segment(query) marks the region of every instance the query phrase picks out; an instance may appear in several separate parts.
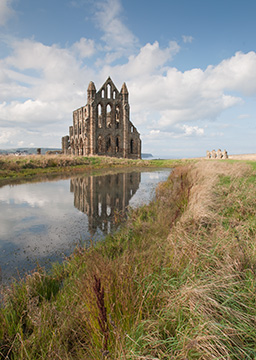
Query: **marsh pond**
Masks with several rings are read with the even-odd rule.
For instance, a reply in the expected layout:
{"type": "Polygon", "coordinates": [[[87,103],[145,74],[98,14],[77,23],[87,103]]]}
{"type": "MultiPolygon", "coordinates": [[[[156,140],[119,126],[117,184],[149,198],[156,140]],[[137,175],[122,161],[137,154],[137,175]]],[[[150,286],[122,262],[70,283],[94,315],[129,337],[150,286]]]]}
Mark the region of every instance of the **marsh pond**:
{"type": "Polygon", "coordinates": [[[6,185],[0,188],[0,283],[8,284],[12,278],[18,278],[39,266],[50,267],[51,263],[56,261],[60,262],[72,253],[76,246],[103,239],[108,234],[116,230],[116,218],[126,212],[129,207],[137,207],[150,202],[154,196],[156,187],[159,182],[166,180],[170,173],[170,169],[157,170],[127,171],[111,173],[85,174],[74,175],[69,177],[12,185],[6,185]]]}

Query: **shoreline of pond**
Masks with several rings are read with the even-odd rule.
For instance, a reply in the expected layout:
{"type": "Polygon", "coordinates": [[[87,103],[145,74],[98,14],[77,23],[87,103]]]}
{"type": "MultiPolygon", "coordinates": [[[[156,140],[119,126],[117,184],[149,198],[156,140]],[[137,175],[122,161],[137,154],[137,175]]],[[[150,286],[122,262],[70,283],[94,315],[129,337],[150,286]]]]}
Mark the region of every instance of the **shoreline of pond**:
{"type": "Polygon", "coordinates": [[[56,155],[29,155],[24,157],[10,156],[2,156],[0,158],[0,187],[7,184],[11,184],[23,181],[25,179],[31,179],[53,177],[62,174],[79,173],[88,171],[112,169],[131,168],[172,168],[185,163],[191,162],[191,160],[175,160],[159,159],[147,160],[141,159],[135,160],[120,158],[97,156],[92,157],[56,155]]]}
{"type": "Polygon", "coordinates": [[[63,257],[69,256],[78,244],[101,240],[111,231],[115,229],[120,221],[125,219],[128,207],[136,208],[148,203],[155,195],[155,189],[158,183],[166,180],[172,169],[168,168],[142,168],[129,168],[101,169],[79,173],[65,175],[44,179],[34,179],[34,181],[23,180],[22,184],[0,187],[0,211],[2,215],[0,221],[0,263],[2,270],[2,279],[3,283],[14,277],[19,277],[35,268],[37,264],[49,268],[52,262],[63,261],[63,257]]]}

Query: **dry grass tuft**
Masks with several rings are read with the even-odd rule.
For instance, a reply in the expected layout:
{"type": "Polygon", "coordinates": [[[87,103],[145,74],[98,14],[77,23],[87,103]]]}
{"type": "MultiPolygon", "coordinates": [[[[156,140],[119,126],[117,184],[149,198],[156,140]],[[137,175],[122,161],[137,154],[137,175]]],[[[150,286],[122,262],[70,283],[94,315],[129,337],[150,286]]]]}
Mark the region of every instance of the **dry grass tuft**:
{"type": "Polygon", "coordinates": [[[236,163],[231,166],[228,162],[200,161],[190,166],[189,180],[192,185],[190,192],[189,205],[181,220],[181,221],[186,221],[188,217],[195,219],[193,220],[203,222],[210,218],[212,220],[214,217],[212,213],[213,204],[216,200],[214,188],[218,182],[221,175],[229,176],[233,178],[238,178],[249,172],[249,166],[244,163],[236,163]]]}

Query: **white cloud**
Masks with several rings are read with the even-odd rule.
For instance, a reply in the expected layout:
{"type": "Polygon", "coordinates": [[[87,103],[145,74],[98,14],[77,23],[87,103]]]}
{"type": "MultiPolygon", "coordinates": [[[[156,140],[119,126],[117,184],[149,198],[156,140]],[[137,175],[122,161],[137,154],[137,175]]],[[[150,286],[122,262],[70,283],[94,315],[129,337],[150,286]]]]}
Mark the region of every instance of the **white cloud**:
{"type": "Polygon", "coordinates": [[[1,128],[0,135],[0,146],[5,146],[7,144],[11,144],[11,140],[14,139],[16,139],[17,133],[17,129],[9,128],[1,128]]]}
{"type": "Polygon", "coordinates": [[[6,64],[20,70],[25,70],[30,69],[37,70],[40,77],[40,71],[43,71],[44,75],[54,80],[63,80],[63,72],[67,71],[68,67],[75,66],[76,69],[78,65],[75,56],[67,49],[61,48],[54,44],[51,46],[47,46],[39,42],[27,39],[25,39],[20,41],[16,41],[11,44],[13,48],[13,54],[5,59],[6,64]]]}
{"type": "Polygon", "coordinates": [[[116,66],[115,69],[118,73],[125,74],[128,79],[137,77],[142,78],[146,75],[147,77],[153,75],[159,68],[161,73],[163,70],[162,68],[167,61],[172,59],[173,56],[179,51],[179,47],[177,43],[171,42],[167,48],[161,49],[157,41],[152,44],[149,43],[142,47],[138,55],[133,55],[129,57],[128,63],[122,66],[116,66]]]}
{"type": "Polygon", "coordinates": [[[23,102],[14,101],[9,104],[6,103],[0,104],[1,116],[0,120],[5,120],[15,122],[21,122],[26,123],[26,124],[31,122],[32,118],[36,121],[38,117],[40,119],[42,118],[42,114],[45,113],[46,108],[47,104],[39,100],[34,101],[30,99],[27,100],[23,102]]]}
{"type": "Polygon", "coordinates": [[[184,130],[185,135],[188,136],[194,135],[201,136],[204,134],[204,129],[202,128],[197,127],[199,126],[190,126],[185,124],[180,127],[183,131],[184,130]]]}
{"type": "MultiPolygon", "coordinates": [[[[2,81],[0,87],[1,89],[0,102],[6,101],[1,106],[15,108],[21,106],[25,109],[31,108],[33,111],[45,105],[50,104],[48,114],[50,109],[58,108],[60,113],[64,113],[74,106],[78,106],[78,103],[84,98],[85,86],[84,82],[86,78],[90,78],[93,71],[85,67],[76,56],[76,52],[72,49],[61,48],[55,45],[47,46],[41,43],[26,39],[20,41],[16,41],[10,44],[13,48],[12,54],[8,57],[0,61],[0,76],[2,81]],[[20,101],[16,99],[24,98],[20,101]]],[[[82,38],[80,45],[85,43],[82,38]]]]}
{"type": "MultiPolygon", "coordinates": [[[[166,68],[164,63],[168,57],[162,58],[163,49],[159,49],[155,44],[148,46],[147,52],[150,48],[152,57],[148,55],[144,57],[150,62],[145,65],[139,55],[135,58],[130,58],[128,63],[122,67],[122,73],[130,75],[130,68],[133,69],[132,64],[136,64],[136,71],[128,84],[129,86],[133,108],[137,112],[143,111],[143,109],[159,112],[158,121],[158,126],[167,131],[171,129],[175,123],[184,123],[184,122],[201,120],[205,121],[217,119],[222,112],[237,105],[241,105],[244,101],[242,96],[251,95],[256,95],[256,55],[253,51],[247,54],[237,53],[232,57],[223,61],[215,67],[210,66],[204,71],[200,69],[193,69],[183,72],[171,67],[166,68]],[[164,69],[167,70],[166,74],[160,72],[164,69]],[[159,72],[156,71],[160,58],[159,67],[159,72]],[[148,64],[152,65],[147,67],[148,64]]],[[[155,127],[155,122],[150,125],[155,127]]]]}
{"type": "Polygon", "coordinates": [[[148,132],[142,135],[145,142],[145,144],[150,144],[157,143],[160,141],[162,142],[170,140],[170,139],[175,137],[175,133],[166,131],[164,132],[158,129],[153,129],[148,132]]]}
{"type": "Polygon", "coordinates": [[[130,93],[135,95],[136,97],[139,96],[139,101],[141,105],[145,100],[147,101],[149,94],[153,90],[152,83],[157,80],[153,77],[158,74],[160,75],[159,81],[161,81],[163,74],[167,68],[165,64],[170,61],[179,50],[180,48],[176,42],[170,42],[168,47],[164,48],[160,47],[158,42],[156,41],[152,44],[148,43],[137,51],[128,57],[128,61],[124,64],[115,66],[107,65],[103,66],[101,73],[101,80],[104,81],[109,75],[112,76],[113,80],[122,84],[124,81],[124,73],[125,75],[125,80],[129,85],[129,89],[130,93]]]}
{"type": "Polygon", "coordinates": [[[74,51],[77,51],[80,57],[83,58],[91,57],[95,53],[96,49],[95,48],[95,44],[93,40],[84,38],[82,38],[72,46],[72,49],[74,49],[74,51]]]}
{"type": "Polygon", "coordinates": [[[256,63],[256,53],[252,51],[246,54],[241,52],[237,52],[233,57],[224,60],[218,65],[216,67],[210,66],[205,70],[206,80],[205,85],[207,89],[212,88],[218,91],[228,90],[229,91],[237,91],[247,96],[254,95],[256,94],[256,71],[255,67],[256,63]]]}
{"type": "MultiPolygon", "coordinates": [[[[92,79],[95,77],[90,75],[93,71],[84,66],[80,59],[76,57],[77,53],[73,48],[61,48],[55,45],[47,46],[39,42],[27,39],[22,40],[16,40],[9,44],[13,50],[11,54],[0,61],[0,119],[1,131],[6,135],[0,138],[1,143],[13,147],[13,142],[15,138],[16,144],[21,139],[25,140],[24,147],[36,141],[40,142],[40,146],[44,145],[43,140],[47,146],[57,146],[60,142],[61,136],[65,135],[72,120],[72,110],[86,103],[86,95],[87,79],[92,79]],[[13,125],[18,130],[11,137],[5,127],[13,125]],[[48,131],[51,126],[54,135],[43,139],[43,134],[48,131]],[[31,132],[26,130],[28,129],[35,129],[31,132]]],[[[86,42],[82,39],[79,45],[86,45],[86,42]]],[[[89,41],[88,46],[93,45],[89,41]]]]}
{"type": "Polygon", "coordinates": [[[238,119],[246,119],[250,118],[251,115],[249,114],[240,114],[238,117],[238,119]]]}
{"type": "Polygon", "coordinates": [[[163,131],[159,129],[153,129],[144,135],[145,139],[152,141],[166,141],[171,139],[175,139],[184,137],[193,136],[203,136],[204,134],[204,129],[197,126],[192,126],[185,124],[183,125],[177,125],[173,127],[173,131],[163,131]]]}
{"type": "Polygon", "coordinates": [[[1,0],[0,3],[0,26],[4,26],[6,24],[10,17],[14,15],[14,11],[11,7],[12,0],[1,0]]]}
{"type": "Polygon", "coordinates": [[[191,36],[183,35],[182,38],[184,43],[193,43],[191,42],[195,39],[191,36]]]}
{"type": "Polygon", "coordinates": [[[136,37],[121,20],[122,7],[120,0],[107,0],[105,1],[98,1],[96,4],[96,11],[94,15],[97,27],[103,31],[102,39],[106,45],[105,50],[107,52],[113,52],[116,54],[114,58],[115,59],[124,55],[128,55],[131,50],[134,50],[138,43],[138,39],[136,37]]]}

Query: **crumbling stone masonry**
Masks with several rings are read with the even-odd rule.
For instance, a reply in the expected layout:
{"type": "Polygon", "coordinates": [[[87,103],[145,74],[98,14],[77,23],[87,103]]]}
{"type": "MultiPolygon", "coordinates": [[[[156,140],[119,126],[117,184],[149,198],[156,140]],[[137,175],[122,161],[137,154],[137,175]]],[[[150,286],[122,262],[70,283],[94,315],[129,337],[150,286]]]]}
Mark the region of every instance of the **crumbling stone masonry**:
{"type": "Polygon", "coordinates": [[[217,152],[214,150],[211,151],[211,153],[208,149],[206,152],[206,158],[208,159],[212,158],[210,159],[228,159],[228,155],[226,150],[225,149],[222,153],[221,149],[218,149],[217,152]]]}
{"type": "Polygon", "coordinates": [[[96,88],[93,82],[90,82],[87,91],[87,104],[73,112],[73,126],[69,126],[69,136],[62,137],[62,150],[64,154],[82,155],[86,156],[91,155],[104,155],[136,159],[141,158],[141,145],[140,134],[130,120],[130,109],[128,99],[129,95],[126,84],[123,84],[120,93],[117,89],[110,77],[109,77],[97,93],[96,88]]]}

